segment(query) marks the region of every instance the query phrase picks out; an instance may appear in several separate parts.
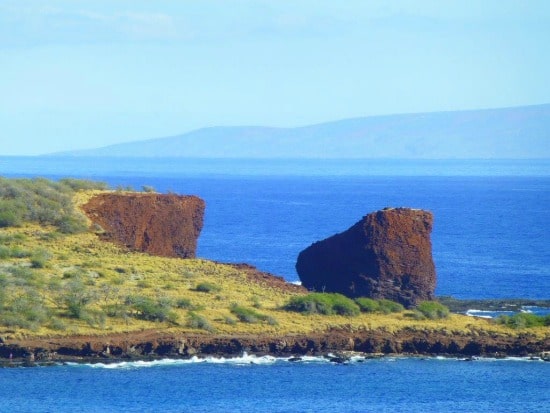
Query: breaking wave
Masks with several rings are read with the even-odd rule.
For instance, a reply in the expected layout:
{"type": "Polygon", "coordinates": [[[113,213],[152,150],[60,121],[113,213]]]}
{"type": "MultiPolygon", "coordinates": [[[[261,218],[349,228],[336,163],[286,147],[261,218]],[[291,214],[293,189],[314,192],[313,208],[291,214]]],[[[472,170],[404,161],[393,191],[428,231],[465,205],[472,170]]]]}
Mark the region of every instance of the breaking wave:
{"type": "Polygon", "coordinates": [[[395,362],[400,360],[411,359],[437,360],[444,361],[472,361],[481,362],[502,361],[502,360],[511,361],[534,362],[543,360],[537,357],[509,357],[501,358],[479,357],[467,357],[469,358],[436,356],[432,357],[428,356],[400,356],[372,357],[360,355],[356,355],[344,358],[331,354],[324,356],[299,356],[289,357],[257,356],[244,353],[242,356],[233,358],[215,357],[210,357],[200,358],[195,356],[189,359],[165,359],[145,361],[141,360],[106,363],[101,362],[95,363],[79,363],[71,362],[63,363],[63,365],[71,367],[85,367],[97,369],[120,369],[124,370],[163,367],[180,366],[202,364],[221,364],[238,366],[253,365],[272,365],[276,363],[317,364],[355,364],[378,360],[384,362],[395,362]]]}

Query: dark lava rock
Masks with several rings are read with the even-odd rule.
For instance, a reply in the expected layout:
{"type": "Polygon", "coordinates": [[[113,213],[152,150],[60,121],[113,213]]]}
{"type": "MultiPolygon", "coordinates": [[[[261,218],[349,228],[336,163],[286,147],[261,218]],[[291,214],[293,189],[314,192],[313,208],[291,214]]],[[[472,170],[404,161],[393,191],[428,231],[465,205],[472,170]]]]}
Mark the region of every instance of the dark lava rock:
{"type": "Polygon", "coordinates": [[[378,299],[388,299],[399,302],[409,308],[420,301],[433,299],[436,281],[435,267],[432,257],[430,235],[434,218],[431,213],[423,210],[404,208],[384,208],[386,209],[369,214],[346,231],[315,243],[300,253],[297,261],[296,268],[303,285],[310,290],[341,293],[351,297],[363,296],[378,299]]]}
{"type": "Polygon", "coordinates": [[[153,255],[186,258],[194,258],[196,253],[197,240],[203,225],[205,202],[196,196],[183,196],[172,194],[131,193],[104,193],[93,197],[82,208],[89,218],[105,231],[104,236],[107,240],[122,244],[130,249],[149,253],[153,255]]]}

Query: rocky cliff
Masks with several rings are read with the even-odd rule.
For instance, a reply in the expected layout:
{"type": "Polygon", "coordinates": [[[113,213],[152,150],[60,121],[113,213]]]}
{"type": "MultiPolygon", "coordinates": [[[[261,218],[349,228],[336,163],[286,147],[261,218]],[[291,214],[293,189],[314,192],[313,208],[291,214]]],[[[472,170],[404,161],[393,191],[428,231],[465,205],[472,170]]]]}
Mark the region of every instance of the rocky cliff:
{"type": "Polygon", "coordinates": [[[231,336],[227,335],[188,334],[173,332],[148,331],[114,334],[105,336],[53,337],[44,340],[22,339],[5,342],[0,338],[0,366],[11,363],[10,355],[16,360],[28,360],[33,362],[80,361],[162,358],[189,358],[194,356],[239,357],[245,352],[258,355],[268,354],[279,357],[319,355],[328,355],[344,351],[361,352],[366,358],[370,355],[395,354],[445,355],[452,356],[511,356],[548,355],[550,337],[539,337],[526,333],[515,335],[507,335],[476,331],[452,334],[447,330],[419,330],[407,328],[393,333],[382,329],[351,332],[337,329],[321,333],[299,334],[275,336],[260,334],[231,336]]]}
{"type": "Polygon", "coordinates": [[[91,198],[82,208],[90,219],[104,230],[104,238],[125,246],[130,249],[149,253],[153,255],[170,257],[191,258],[195,257],[198,237],[202,228],[205,205],[203,200],[195,196],[183,196],[171,194],[131,193],[104,193],[91,198]]]}
{"type": "Polygon", "coordinates": [[[435,266],[432,257],[430,235],[434,218],[431,213],[423,210],[404,208],[386,208],[386,209],[369,214],[346,231],[315,243],[300,253],[297,261],[296,268],[303,284],[306,288],[318,291],[337,292],[353,297],[364,296],[379,299],[383,298],[397,301],[410,308],[419,301],[433,299],[436,280],[435,266]]]}

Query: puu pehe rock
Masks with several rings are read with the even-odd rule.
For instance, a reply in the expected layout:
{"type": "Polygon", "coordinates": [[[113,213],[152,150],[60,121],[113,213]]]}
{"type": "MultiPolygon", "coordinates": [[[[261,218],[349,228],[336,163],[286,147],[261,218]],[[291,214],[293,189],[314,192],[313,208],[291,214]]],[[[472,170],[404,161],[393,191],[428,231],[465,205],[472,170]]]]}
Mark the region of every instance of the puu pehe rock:
{"type": "Polygon", "coordinates": [[[140,251],[159,256],[187,258],[194,258],[196,253],[197,240],[203,225],[205,203],[200,197],[169,194],[141,193],[104,193],[92,197],[82,208],[91,221],[101,227],[104,231],[103,237],[107,240],[123,245],[132,250],[140,251]]]}
{"type": "Polygon", "coordinates": [[[349,229],[345,231],[313,244],[299,254],[296,266],[300,279],[306,288],[320,292],[337,292],[350,297],[368,297],[376,299],[388,299],[402,303],[405,307],[411,307],[421,301],[433,299],[436,282],[436,274],[432,255],[430,235],[433,223],[432,213],[423,210],[406,208],[386,208],[367,215],[349,229]]]}

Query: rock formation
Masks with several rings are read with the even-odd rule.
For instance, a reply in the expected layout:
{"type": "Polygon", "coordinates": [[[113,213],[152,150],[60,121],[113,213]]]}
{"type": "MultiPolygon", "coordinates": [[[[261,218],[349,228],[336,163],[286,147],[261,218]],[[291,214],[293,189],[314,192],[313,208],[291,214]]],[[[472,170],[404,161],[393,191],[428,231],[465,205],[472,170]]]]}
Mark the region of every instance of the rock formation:
{"type": "Polygon", "coordinates": [[[352,297],[364,296],[379,299],[383,298],[397,301],[408,307],[414,306],[419,301],[433,299],[436,280],[435,268],[432,257],[430,236],[433,220],[432,213],[423,210],[404,208],[384,208],[386,209],[369,214],[346,231],[313,244],[299,254],[296,266],[300,279],[305,287],[316,291],[337,292],[352,297]]]}
{"type": "Polygon", "coordinates": [[[132,193],[103,193],[91,198],[82,208],[90,219],[104,230],[104,238],[125,246],[130,249],[149,253],[153,255],[170,257],[191,258],[195,257],[197,240],[202,228],[205,205],[203,200],[195,196],[181,196],[172,194],[132,193]]]}

